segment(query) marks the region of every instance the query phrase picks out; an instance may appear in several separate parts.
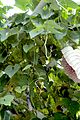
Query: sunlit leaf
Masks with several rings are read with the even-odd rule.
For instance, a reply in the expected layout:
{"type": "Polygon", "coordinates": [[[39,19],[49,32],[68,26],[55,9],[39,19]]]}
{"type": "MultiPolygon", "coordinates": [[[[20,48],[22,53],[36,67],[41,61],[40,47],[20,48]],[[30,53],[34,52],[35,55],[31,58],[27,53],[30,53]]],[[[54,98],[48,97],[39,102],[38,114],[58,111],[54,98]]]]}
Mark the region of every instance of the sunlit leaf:
{"type": "Polygon", "coordinates": [[[28,23],[29,19],[29,18],[28,14],[24,13],[21,13],[17,15],[15,19],[16,26],[17,25],[22,23],[23,24],[24,24],[28,23]]]}
{"type": "Polygon", "coordinates": [[[31,66],[32,65],[27,65],[26,67],[25,65],[25,69],[24,67],[22,71],[24,71],[30,68],[31,66]]]}
{"type": "Polygon", "coordinates": [[[45,9],[47,10],[42,10],[40,14],[41,14],[42,19],[48,19],[50,17],[55,13],[51,11],[48,10],[50,9],[45,9]]]}
{"type": "Polygon", "coordinates": [[[28,6],[30,1],[31,2],[30,0],[23,0],[25,1],[19,0],[14,0],[16,1],[15,5],[21,9],[23,10],[27,10],[27,4],[28,6]]]}
{"type": "Polygon", "coordinates": [[[27,86],[25,85],[21,87],[19,86],[18,85],[15,89],[16,92],[20,93],[26,90],[27,86]]]}
{"type": "Polygon", "coordinates": [[[6,105],[7,106],[11,106],[11,102],[13,101],[14,97],[13,95],[7,95],[5,96],[0,98],[0,104],[6,105]]]}
{"type": "Polygon", "coordinates": [[[33,45],[35,44],[32,44],[28,45],[24,45],[23,48],[24,52],[26,53],[35,46],[33,45]]]}
{"type": "Polygon", "coordinates": [[[56,33],[55,36],[57,40],[59,40],[63,39],[64,35],[65,37],[67,33],[66,32],[62,32],[60,33],[56,33]]]}
{"type": "Polygon", "coordinates": [[[18,64],[13,65],[15,66],[8,65],[5,70],[5,72],[10,78],[20,69],[20,65],[18,64]]]}
{"type": "Polygon", "coordinates": [[[47,33],[60,34],[61,34],[61,31],[65,28],[62,27],[52,20],[47,20],[44,24],[44,28],[47,33]]]}
{"type": "Polygon", "coordinates": [[[44,32],[44,30],[43,26],[38,26],[38,27],[29,32],[31,38],[33,38],[37,36],[38,35],[39,35],[44,32]]]}
{"type": "MultiPolygon", "coordinates": [[[[51,9],[55,10],[59,10],[60,8],[56,1],[57,0],[52,0],[52,4],[50,5],[51,9]]],[[[50,2],[49,0],[47,1],[50,2]]]]}
{"type": "Polygon", "coordinates": [[[78,4],[79,5],[80,5],[80,1],[78,0],[71,0],[74,2],[78,4]]]}
{"type": "Polygon", "coordinates": [[[65,28],[62,27],[54,21],[52,20],[48,20],[43,24],[48,27],[52,27],[59,30],[63,30],[65,28]]]}
{"type": "Polygon", "coordinates": [[[63,1],[65,0],[60,0],[60,4],[64,6],[65,7],[77,8],[79,6],[75,3],[79,3],[77,2],[72,2],[75,0],[71,0],[63,1]]]}
{"type": "Polygon", "coordinates": [[[0,72],[0,76],[1,78],[4,73],[5,75],[5,72],[3,71],[0,72]]]}
{"type": "Polygon", "coordinates": [[[18,33],[18,29],[19,28],[15,27],[11,29],[5,29],[0,31],[0,40],[3,41],[5,40],[10,36],[18,33]]]}
{"type": "Polygon", "coordinates": [[[41,119],[45,117],[45,115],[39,111],[38,110],[36,111],[37,117],[41,119]]]}

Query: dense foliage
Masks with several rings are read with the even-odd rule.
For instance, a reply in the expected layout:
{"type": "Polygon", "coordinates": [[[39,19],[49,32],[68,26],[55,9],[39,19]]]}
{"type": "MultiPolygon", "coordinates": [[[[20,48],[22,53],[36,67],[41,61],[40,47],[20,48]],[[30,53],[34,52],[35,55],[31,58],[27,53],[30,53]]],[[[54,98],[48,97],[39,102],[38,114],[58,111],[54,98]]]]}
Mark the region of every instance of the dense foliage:
{"type": "Polygon", "coordinates": [[[62,56],[61,49],[66,46],[69,45],[75,48],[79,47],[80,41],[80,6],[76,3],[71,0],[40,0],[42,1],[36,0],[16,0],[15,6],[27,11],[24,13],[16,14],[11,17],[7,18],[5,13],[12,7],[6,6],[1,5],[0,10],[0,114],[1,120],[79,120],[80,110],[80,84],[73,81],[64,73],[64,70],[61,65],[61,60],[62,56]],[[27,12],[30,9],[34,12],[30,15],[28,15],[27,12]]]}

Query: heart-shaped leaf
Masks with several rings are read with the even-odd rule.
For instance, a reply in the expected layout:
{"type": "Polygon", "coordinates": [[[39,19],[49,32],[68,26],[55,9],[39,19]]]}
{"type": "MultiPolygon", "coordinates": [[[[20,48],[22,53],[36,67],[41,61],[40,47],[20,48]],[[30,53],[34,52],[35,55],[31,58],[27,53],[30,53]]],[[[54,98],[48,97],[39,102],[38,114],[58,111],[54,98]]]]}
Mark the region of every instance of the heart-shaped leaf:
{"type": "Polygon", "coordinates": [[[33,47],[35,46],[32,44],[29,45],[24,45],[23,48],[24,52],[26,53],[33,47]]]}
{"type": "Polygon", "coordinates": [[[15,64],[14,66],[8,65],[5,70],[5,72],[10,78],[19,70],[20,66],[19,64],[15,64]]]}
{"type": "Polygon", "coordinates": [[[15,89],[16,92],[20,93],[24,91],[25,91],[27,86],[25,85],[21,87],[19,86],[18,85],[15,89]]]}
{"type": "Polygon", "coordinates": [[[13,95],[7,95],[1,98],[0,99],[0,104],[7,105],[5,106],[10,106],[12,101],[13,101],[14,97],[13,95]]]}
{"type": "Polygon", "coordinates": [[[42,25],[38,26],[38,27],[34,29],[29,32],[31,38],[33,38],[37,36],[38,35],[39,35],[44,32],[44,29],[42,25]]]}
{"type": "Polygon", "coordinates": [[[0,39],[2,42],[8,38],[9,36],[14,35],[18,33],[18,29],[19,28],[15,27],[11,29],[5,29],[0,31],[0,37],[1,35],[0,39]]]}

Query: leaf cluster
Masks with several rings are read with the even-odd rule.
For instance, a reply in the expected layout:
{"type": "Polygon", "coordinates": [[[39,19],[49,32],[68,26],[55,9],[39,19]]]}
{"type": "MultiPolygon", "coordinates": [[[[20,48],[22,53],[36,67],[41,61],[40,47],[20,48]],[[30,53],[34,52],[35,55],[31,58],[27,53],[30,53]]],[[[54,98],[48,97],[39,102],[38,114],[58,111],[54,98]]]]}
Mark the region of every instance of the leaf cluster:
{"type": "Polygon", "coordinates": [[[42,1],[37,0],[33,1],[29,0],[24,0],[24,2],[20,0],[16,0],[15,5],[19,7],[24,10],[29,9],[33,10],[32,16],[27,13],[28,12],[16,14],[8,18],[4,18],[2,13],[3,13],[4,8],[0,8],[1,19],[0,26],[0,107],[1,105],[0,112],[0,116],[2,120],[79,120],[80,114],[80,84],[74,82],[66,76],[63,69],[61,65],[61,60],[62,56],[61,49],[66,46],[70,45],[75,48],[79,47],[80,41],[80,6],[74,2],[70,0],[41,0],[42,1]]]}

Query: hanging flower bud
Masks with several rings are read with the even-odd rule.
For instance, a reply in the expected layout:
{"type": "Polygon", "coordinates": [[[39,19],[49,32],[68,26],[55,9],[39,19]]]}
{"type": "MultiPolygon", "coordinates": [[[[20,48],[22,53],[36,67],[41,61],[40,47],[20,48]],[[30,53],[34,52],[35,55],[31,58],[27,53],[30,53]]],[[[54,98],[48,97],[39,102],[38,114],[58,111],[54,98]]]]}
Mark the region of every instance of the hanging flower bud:
{"type": "Polygon", "coordinates": [[[64,68],[65,72],[69,77],[70,78],[74,81],[80,83],[80,50],[77,49],[73,50],[74,49],[70,46],[69,46],[67,47],[66,47],[61,50],[63,55],[62,61],[62,65],[64,68]]]}

